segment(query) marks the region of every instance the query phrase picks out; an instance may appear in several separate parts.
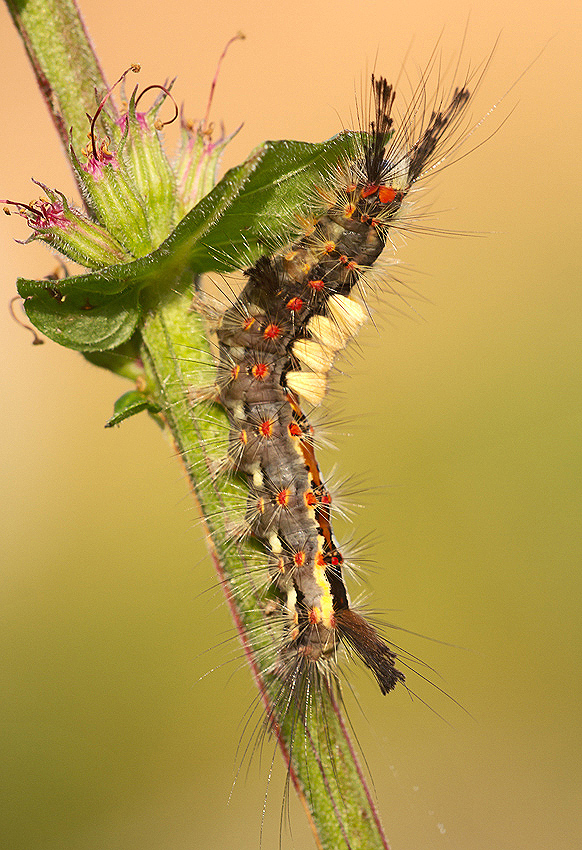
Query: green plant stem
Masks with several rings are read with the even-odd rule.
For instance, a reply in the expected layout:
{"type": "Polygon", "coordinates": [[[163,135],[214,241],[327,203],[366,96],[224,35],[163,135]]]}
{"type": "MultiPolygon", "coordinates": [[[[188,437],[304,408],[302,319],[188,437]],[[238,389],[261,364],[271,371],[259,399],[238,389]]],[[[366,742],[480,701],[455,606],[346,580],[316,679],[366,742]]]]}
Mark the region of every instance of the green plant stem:
{"type": "MultiPolygon", "coordinates": [[[[266,577],[256,569],[258,553],[251,540],[234,546],[227,517],[240,515],[241,491],[231,477],[214,474],[226,452],[228,425],[224,412],[214,404],[195,402],[200,390],[212,380],[210,366],[212,360],[203,320],[191,310],[192,276],[176,274],[176,279],[159,282],[155,303],[150,304],[142,332],[141,354],[153,397],[161,407],[170,434],[178,450],[204,520],[213,559],[262,700],[272,719],[271,725],[289,769],[289,775],[308,814],[317,847],[332,850],[386,850],[388,846],[334,695],[325,691],[317,696],[317,711],[309,721],[306,733],[293,727],[289,714],[277,717],[276,708],[279,683],[268,671],[277,649],[263,606],[261,592],[266,577]]],[[[76,144],[83,141],[87,130],[86,112],[95,112],[95,86],[104,91],[105,81],[75,5],[69,0],[5,0],[23,41],[67,154],[70,129],[76,144]]]]}
{"type": "Polygon", "coordinates": [[[4,0],[23,42],[40,88],[68,158],[71,139],[75,148],[79,151],[87,142],[88,122],[87,115],[95,112],[95,92],[102,94],[107,88],[107,83],[74,0],[4,0]]]}

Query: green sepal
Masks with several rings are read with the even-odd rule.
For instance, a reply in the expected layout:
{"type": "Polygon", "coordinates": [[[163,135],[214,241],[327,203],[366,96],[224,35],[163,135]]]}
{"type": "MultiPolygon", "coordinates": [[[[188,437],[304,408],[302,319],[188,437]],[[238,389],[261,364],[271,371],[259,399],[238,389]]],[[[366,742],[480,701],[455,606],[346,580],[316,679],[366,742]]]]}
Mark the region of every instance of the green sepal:
{"type": "Polygon", "coordinates": [[[96,218],[121,245],[134,256],[143,257],[152,247],[151,235],[143,201],[131,173],[122,159],[97,161],[95,175],[83,167],[71,146],[70,153],[70,160],[79,183],[82,187],[87,204],[96,218]]]}
{"type": "Polygon", "coordinates": [[[46,202],[42,199],[33,205],[34,210],[22,205],[17,205],[19,213],[28,220],[33,232],[27,242],[37,239],[43,241],[65,257],[83,266],[94,269],[129,261],[134,258],[124,250],[122,245],[103,227],[90,219],[82,212],[69,204],[65,195],[57,190],[52,189],[39,181],[32,181],[42,188],[49,200],[55,221],[51,222],[51,216],[44,217],[47,223],[43,226],[43,216],[39,213],[43,209],[47,209],[46,202]],[[36,216],[30,213],[39,210],[36,216]]]}
{"type": "Polygon", "coordinates": [[[175,178],[161,142],[160,134],[153,126],[156,110],[152,110],[148,113],[136,114],[135,90],[130,99],[127,115],[127,121],[129,132],[121,154],[129,160],[130,170],[139,194],[144,202],[144,206],[148,219],[152,243],[156,248],[168,236],[172,229],[176,190],[175,178]]]}
{"type": "Polygon", "coordinates": [[[209,139],[201,127],[194,128],[182,123],[180,149],[174,163],[174,167],[177,183],[180,189],[176,197],[175,224],[182,220],[189,211],[207,194],[212,190],[217,183],[217,171],[224,149],[239,132],[241,127],[215,141],[209,139]]]}
{"type": "Polygon", "coordinates": [[[107,422],[104,427],[109,428],[119,424],[126,419],[139,413],[145,410],[152,414],[160,413],[161,407],[144,394],[137,390],[132,390],[125,393],[117,399],[114,405],[114,411],[113,415],[107,422]]]}

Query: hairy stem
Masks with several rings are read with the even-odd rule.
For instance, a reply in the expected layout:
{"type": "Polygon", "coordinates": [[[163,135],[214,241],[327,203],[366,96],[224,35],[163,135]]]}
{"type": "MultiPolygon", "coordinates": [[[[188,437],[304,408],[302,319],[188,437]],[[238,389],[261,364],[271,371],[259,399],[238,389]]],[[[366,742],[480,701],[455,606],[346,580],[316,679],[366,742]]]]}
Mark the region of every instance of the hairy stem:
{"type": "Polygon", "coordinates": [[[107,89],[107,84],[76,4],[73,0],[4,0],[16,27],[23,41],[40,89],[67,155],[71,141],[76,149],[80,150],[86,142],[89,127],[86,113],[92,114],[95,110],[95,90],[101,94],[107,89]]]}

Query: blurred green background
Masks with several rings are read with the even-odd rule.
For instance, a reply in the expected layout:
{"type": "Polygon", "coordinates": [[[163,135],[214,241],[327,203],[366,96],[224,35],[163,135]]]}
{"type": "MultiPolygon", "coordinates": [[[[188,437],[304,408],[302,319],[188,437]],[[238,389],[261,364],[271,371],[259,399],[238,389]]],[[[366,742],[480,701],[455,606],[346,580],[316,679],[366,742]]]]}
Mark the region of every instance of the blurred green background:
{"type": "MultiPolygon", "coordinates": [[[[226,156],[232,166],[265,138],[325,139],[349,123],[355,89],[371,67],[395,77],[410,46],[409,69],[425,63],[440,35],[445,56],[456,54],[470,13],[465,55],[481,60],[502,30],[501,42],[473,112],[484,116],[545,45],[545,50],[467,147],[483,146],[441,174],[428,195],[436,227],[487,235],[459,238],[416,235],[401,249],[405,282],[423,294],[405,319],[381,303],[334,384],[327,413],[337,450],[322,452],[323,469],[364,478],[353,537],[373,538],[365,554],[373,605],[400,626],[455,646],[451,647],[394,631],[394,640],[439,671],[431,677],[472,716],[417,677],[408,678],[418,700],[401,691],[383,699],[369,676],[354,670],[350,679],[362,710],[349,695],[350,715],[368,762],[392,850],[567,850],[580,845],[581,779],[580,736],[581,455],[580,118],[579,114],[581,12],[575,2],[517,3],[413,2],[406,8],[378,2],[189,3],[83,2],[85,18],[111,80],[134,60],[142,63],[142,85],[178,74],[176,90],[191,117],[202,115],[217,57],[228,38],[242,28],[249,41],[234,46],[221,75],[213,114],[230,128],[246,123],[226,156]]],[[[241,775],[227,806],[244,711],[254,697],[173,450],[145,415],[109,432],[102,427],[125,384],[51,343],[36,349],[2,311],[2,514],[4,531],[0,626],[1,845],[12,850],[185,850],[189,848],[256,848],[271,753],[269,747],[241,775]]],[[[35,195],[30,176],[73,194],[73,183],[5,10],[0,16],[4,88],[0,149],[0,195],[25,200],[35,195]]],[[[42,277],[56,264],[44,248],[14,244],[27,235],[24,223],[12,217],[1,229],[3,303],[12,295],[15,276],[42,277]]],[[[277,848],[284,774],[278,764],[268,795],[263,846],[277,848]]],[[[302,813],[293,799],[282,848],[311,848],[302,813]]]]}

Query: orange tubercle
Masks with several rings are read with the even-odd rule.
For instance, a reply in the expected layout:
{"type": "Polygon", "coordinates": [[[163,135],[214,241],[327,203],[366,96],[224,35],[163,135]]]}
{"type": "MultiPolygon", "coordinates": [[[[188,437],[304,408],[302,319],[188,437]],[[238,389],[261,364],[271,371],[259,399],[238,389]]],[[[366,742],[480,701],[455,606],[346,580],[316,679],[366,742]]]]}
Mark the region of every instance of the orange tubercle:
{"type": "Polygon", "coordinates": [[[261,436],[267,439],[271,437],[273,433],[273,420],[268,419],[260,423],[258,431],[261,436]]]}
{"type": "Polygon", "coordinates": [[[381,186],[379,189],[378,194],[380,202],[384,204],[388,204],[394,201],[397,195],[397,191],[392,187],[385,186],[381,186]]]}
{"type": "Polygon", "coordinates": [[[374,184],[370,184],[364,188],[361,192],[361,197],[364,198],[370,197],[371,195],[375,194],[379,187],[374,184]]]}
{"type": "Polygon", "coordinates": [[[295,566],[302,567],[305,563],[306,557],[304,551],[300,550],[294,554],[293,559],[295,566]]]}
{"type": "Polygon", "coordinates": [[[317,503],[317,498],[311,489],[305,493],[304,498],[305,502],[308,507],[314,507],[317,503]]]}
{"type": "Polygon", "coordinates": [[[314,625],[320,622],[321,618],[321,613],[319,609],[314,607],[310,610],[309,615],[309,622],[314,625]]]}
{"type": "Polygon", "coordinates": [[[341,263],[349,269],[354,270],[358,268],[358,264],[354,260],[350,260],[346,255],[341,255],[339,259],[341,263]]]}
{"type": "Polygon", "coordinates": [[[281,334],[281,329],[279,326],[272,323],[269,323],[265,329],[263,335],[265,339],[274,339],[278,338],[281,334]]]}
{"type": "Polygon", "coordinates": [[[287,309],[293,312],[297,312],[301,310],[303,306],[303,302],[301,298],[297,297],[292,297],[287,303],[287,309]]]}
{"type": "Polygon", "coordinates": [[[269,366],[265,363],[258,363],[253,366],[251,370],[252,374],[256,379],[261,380],[267,376],[269,372],[269,366]]]}

